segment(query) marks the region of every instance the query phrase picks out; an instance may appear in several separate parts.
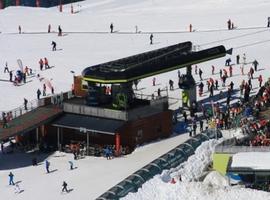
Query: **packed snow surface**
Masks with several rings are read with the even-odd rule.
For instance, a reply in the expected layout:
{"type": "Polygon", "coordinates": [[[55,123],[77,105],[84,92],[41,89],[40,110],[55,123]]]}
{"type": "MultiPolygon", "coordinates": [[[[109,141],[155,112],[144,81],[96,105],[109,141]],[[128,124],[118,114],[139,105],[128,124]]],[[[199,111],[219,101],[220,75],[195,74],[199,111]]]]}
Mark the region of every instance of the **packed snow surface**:
{"type": "MultiPolygon", "coordinates": [[[[58,12],[58,7],[48,8],[9,7],[0,11],[0,80],[9,80],[9,73],[3,73],[5,64],[7,61],[9,69],[14,71],[13,75],[19,68],[17,59],[21,59],[24,66],[32,68],[35,75],[39,74],[49,80],[57,93],[71,89],[73,74],[69,71],[74,71],[76,75],[80,75],[82,70],[89,66],[164,47],[170,45],[187,41],[191,41],[197,49],[201,50],[219,45],[225,45],[226,49],[233,48],[232,63],[235,63],[235,57],[238,53],[241,57],[246,52],[247,63],[251,62],[256,58],[259,63],[259,71],[254,73],[256,78],[261,73],[265,81],[269,75],[269,45],[270,38],[269,33],[270,29],[266,28],[267,18],[269,14],[270,2],[263,0],[204,0],[196,1],[172,0],[168,1],[164,0],[90,0],[73,4],[76,14],[70,14],[70,5],[65,5],[63,13],[58,12]],[[40,71],[38,61],[45,56],[49,59],[49,65],[55,66],[48,70],[40,71]],[[227,22],[229,17],[238,29],[227,31],[227,22]],[[57,37],[57,28],[60,24],[63,31],[63,37],[57,37]],[[51,51],[51,41],[57,42],[57,51],[51,51]],[[149,34],[154,33],[154,45],[149,44],[149,34]],[[110,34],[109,26],[113,22],[116,33],[110,34]],[[188,32],[189,23],[193,25],[194,32],[188,32]],[[46,29],[50,23],[52,33],[48,34],[46,29]],[[22,27],[22,34],[18,34],[18,25],[22,27]],[[137,25],[139,34],[134,33],[137,25]]],[[[22,105],[24,96],[29,100],[36,99],[36,92],[39,87],[42,91],[42,83],[35,77],[30,77],[27,84],[16,87],[8,81],[0,81],[0,87],[5,89],[0,90],[0,111],[7,111],[22,105]]],[[[158,88],[164,89],[168,84],[169,79],[173,79],[175,88],[177,88],[177,72],[173,71],[156,76],[156,86],[151,87],[152,77],[144,79],[138,84],[139,92],[147,94],[157,93],[158,88]]],[[[225,57],[199,65],[203,71],[203,79],[211,77],[219,80],[219,70],[224,68],[225,57]],[[211,75],[211,65],[215,65],[215,74],[211,75]]],[[[248,78],[240,74],[240,65],[235,65],[233,71],[233,77],[226,82],[235,81],[235,89],[239,86],[240,80],[248,78]]],[[[181,97],[179,90],[169,91],[169,96],[174,98],[171,102],[171,108],[178,108],[181,97]]],[[[247,64],[245,68],[245,75],[247,73],[251,65],[247,64]]],[[[258,80],[254,78],[253,83],[255,89],[257,84],[258,80]]],[[[205,94],[199,99],[206,98],[209,94],[205,94]]],[[[220,86],[220,91],[228,88],[220,86]]],[[[194,78],[198,81],[198,74],[194,78]]],[[[182,68],[181,73],[186,71],[182,68]]]]}
{"type": "MultiPolygon", "coordinates": [[[[59,13],[57,7],[47,9],[43,8],[10,7],[0,11],[0,107],[0,111],[7,111],[22,105],[24,96],[29,100],[36,99],[36,92],[38,88],[42,89],[43,82],[35,77],[28,77],[29,82],[24,85],[17,87],[10,83],[8,73],[4,73],[4,66],[7,61],[9,69],[16,71],[19,67],[16,59],[21,59],[24,66],[32,68],[35,75],[39,74],[51,82],[57,93],[71,89],[73,75],[70,71],[75,71],[75,75],[79,75],[83,69],[89,66],[187,41],[192,41],[196,48],[201,50],[218,45],[225,45],[226,49],[233,48],[233,55],[211,61],[198,65],[203,71],[204,84],[209,77],[219,80],[219,91],[215,91],[214,95],[219,94],[220,90],[226,91],[228,87],[221,87],[218,70],[224,69],[225,58],[231,57],[233,64],[238,53],[242,61],[242,54],[246,54],[248,64],[244,66],[245,75],[241,75],[240,65],[233,65],[233,76],[228,79],[226,85],[233,80],[236,90],[243,79],[247,80],[247,73],[254,59],[258,60],[259,66],[252,83],[254,89],[251,94],[255,94],[258,88],[258,82],[257,77],[262,74],[264,81],[270,76],[269,66],[270,60],[269,54],[270,29],[266,27],[270,6],[270,2],[265,0],[194,0],[190,1],[178,0],[88,0],[74,4],[75,15],[70,13],[70,5],[64,6],[64,13],[59,13]],[[38,63],[39,59],[44,57],[48,58],[51,69],[40,71],[38,63]],[[227,31],[227,24],[228,18],[232,20],[237,28],[233,30],[227,31]],[[57,37],[57,25],[61,25],[65,36],[57,37]],[[57,51],[51,51],[51,41],[57,42],[57,51]],[[154,33],[154,45],[149,44],[149,34],[154,33]],[[109,27],[112,22],[116,33],[110,34],[109,27]],[[189,23],[193,25],[194,32],[188,32],[189,23]],[[50,23],[52,27],[52,33],[48,34],[47,28],[50,23]],[[18,34],[18,25],[21,25],[23,34],[18,34]],[[215,65],[215,74],[211,74],[211,65],[215,65]],[[135,25],[141,33],[135,34],[135,25]]],[[[25,199],[29,200],[44,199],[94,199],[132,173],[157,157],[184,141],[188,136],[184,135],[146,146],[123,158],[108,161],[102,158],[88,158],[74,163],[79,167],[72,172],[68,170],[68,162],[72,156],[67,154],[59,155],[55,154],[48,157],[52,164],[52,169],[58,169],[50,175],[45,174],[44,163],[44,157],[39,166],[35,167],[30,166],[31,158],[24,155],[5,155],[0,157],[0,193],[1,200],[25,199]],[[15,174],[15,181],[20,181],[20,187],[25,191],[20,194],[14,194],[14,188],[8,185],[8,174],[11,170],[15,174]],[[68,185],[73,191],[63,196],[60,192],[63,179],[67,181],[68,185]]],[[[144,185],[141,192],[129,196],[130,199],[211,199],[227,200],[236,199],[251,199],[261,200],[270,199],[268,193],[241,188],[229,187],[214,188],[199,182],[184,182],[173,184],[166,183],[158,178],[144,185]]],[[[157,89],[167,87],[169,78],[173,80],[177,88],[177,72],[173,71],[156,76],[156,86],[152,86],[152,76],[141,81],[138,86],[139,92],[146,94],[157,94],[157,89]]],[[[170,106],[173,110],[181,105],[181,92],[179,88],[169,92],[170,100],[170,106]]],[[[208,100],[209,93],[205,92],[199,100],[203,99],[208,100]]],[[[232,96],[236,99],[240,96],[238,91],[232,96]]],[[[196,80],[200,81],[198,75],[194,75],[196,80]]],[[[181,69],[181,73],[185,73],[185,69],[181,69]]],[[[190,177],[188,170],[186,176],[190,177]]]]}

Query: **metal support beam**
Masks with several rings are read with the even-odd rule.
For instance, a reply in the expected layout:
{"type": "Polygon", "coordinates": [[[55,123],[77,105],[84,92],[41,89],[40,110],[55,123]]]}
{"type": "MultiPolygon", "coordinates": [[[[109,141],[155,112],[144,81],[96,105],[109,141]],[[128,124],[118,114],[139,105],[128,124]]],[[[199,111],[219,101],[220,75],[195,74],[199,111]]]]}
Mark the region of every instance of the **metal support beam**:
{"type": "Polygon", "coordinates": [[[60,147],[60,129],[61,128],[57,127],[57,145],[59,152],[61,148],[60,147]]]}
{"type": "Polygon", "coordinates": [[[39,127],[37,127],[36,130],[36,146],[38,150],[38,148],[39,144],[38,146],[39,140],[39,127]]]}
{"type": "Polygon", "coordinates": [[[86,153],[87,157],[89,154],[89,131],[87,131],[87,140],[86,153]]]}

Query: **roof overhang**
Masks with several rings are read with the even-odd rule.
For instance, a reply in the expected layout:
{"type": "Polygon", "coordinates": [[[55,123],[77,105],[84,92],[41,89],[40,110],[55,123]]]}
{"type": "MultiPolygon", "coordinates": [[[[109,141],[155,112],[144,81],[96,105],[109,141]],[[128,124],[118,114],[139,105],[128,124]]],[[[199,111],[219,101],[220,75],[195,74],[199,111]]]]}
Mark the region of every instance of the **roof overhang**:
{"type": "Polygon", "coordinates": [[[75,114],[65,113],[65,114],[56,120],[52,123],[52,126],[64,128],[77,130],[83,133],[99,133],[109,135],[115,135],[122,126],[124,125],[125,121],[118,120],[112,119],[102,118],[84,115],[79,115],[75,114]]]}

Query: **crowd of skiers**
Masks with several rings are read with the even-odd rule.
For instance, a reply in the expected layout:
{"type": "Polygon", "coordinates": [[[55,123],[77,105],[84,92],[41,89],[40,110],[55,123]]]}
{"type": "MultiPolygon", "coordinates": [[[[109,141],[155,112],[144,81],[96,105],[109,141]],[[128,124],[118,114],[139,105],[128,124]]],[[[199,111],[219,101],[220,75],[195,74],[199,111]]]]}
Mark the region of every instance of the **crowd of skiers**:
{"type": "MultiPolygon", "coordinates": [[[[222,86],[222,87],[226,87],[227,79],[228,79],[233,76],[233,68],[238,66],[236,65],[240,65],[242,75],[245,75],[244,68],[247,68],[247,66],[245,54],[243,54],[243,61],[241,64],[239,61],[240,56],[238,54],[236,57],[236,64],[231,64],[231,58],[226,59],[225,66],[228,68],[220,69],[219,72],[219,76],[220,80],[210,77],[206,82],[207,87],[207,91],[209,91],[210,95],[208,96],[213,97],[214,93],[214,90],[219,91],[219,86],[220,88],[219,82],[221,82],[222,86]]],[[[239,86],[241,95],[245,94],[245,99],[247,102],[249,94],[252,89],[252,81],[254,78],[254,74],[258,69],[259,62],[255,59],[251,64],[251,65],[247,74],[248,81],[243,80],[239,86]]],[[[204,92],[204,88],[205,84],[204,85],[202,76],[203,72],[200,67],[198,73],[198,68],[199,67],[195,66],[195,74],[199,74],[199,76],[201,81],[198,86],[199,90],[199,96],[202,96],[204,92]]],[[[236,84],[232,81],[229,81],[231,82],[227,85],[228,87],[228,92],[229,96],[234,90],[234,86],[236,84]]],[[[263,82],[262,75],[259,75],[258,80],[260,88],[261,87],[263,82]]],[[[212,75],[216,74],[215,73],[215,66],[212,65],[212,75]]],[[[219,94],[217,94],[221,97],[219,99],[223,98],[223,93],[221,89],[219,94]]]]}
{"type": "MultiPolygon", "coordinates": [[[[246,61],[246,54],[243,54],[242,58],[242,62],[240,64],[240,55],[236,55],[236,63],[232,64],[231,58],[226,59],[225,65],[225,69],[220,69],[219,74],[219,79],[215,79],[213,76],[207,79],[205,84],[203,82],[203,73],[202,69],[195,65],[195,74],[199,75],[200,81],[198,85],[199,90],[198,93],[201,97],[203,93],[209,92],[210,99],[208,103],[204,101],[204,103],[193,106],[200,110],[204,114],[199,119],[195,113],[195,115],[191,113],[190,119],[188,120],[186,111],[182,112],[184,120],[189,126],[190,136],[195,135],[198,128],[198,124],[199,122],[200,131],[202,131],[204,127],[215,127],[223,129],[228,129],[233,127],[235,122],[235,118],[243,113],[247,105],[253,100],[250,96],[250,93],[252,89],[252,81],[254,78],[254,73],[258,71],[258,67],[259,63],[256,59],[252,62],[248,63],[246,61]],[[247,76],[247,81],[243,80],[239,85],[240,95],[239,101],[237,103],[231,104],[232,96],[235,90],[235,84],[232,80],[227,85],[226,80],[233,76],[233,69],[238,66],[236,65],[240,65],[242,74],[247,76]],[[226,98],[225,104],[217,103],[210,104],[211,99],[214,95],[214,91],[219,91],[216,94],[219,100],[226,98]],[[221,82],[223,88],[227,87],[226,93],[222,91],[222,88],[220,88],[219,82],[221,82]],[[245,73],[243,69],[247,67],[249,64],[249,71],[245,73]],[[206,83],[208,91],[204,92],[204,87],[206,83]],[[204,125],[204,121],[208,122],[204,125]]],[[[270,106],[270,85],[267,90],[263,84],[263,79],[261,73],[257,79],[259,83],[259,96],[261,96],[260,101],[257,96],[256,102],[253,102],[253,107],[258,108],[258,101],[259,101],[259,105],[269,103],[270,106]],[[265,92],[260,92],[262,90],[265,92]]],[[[211,70],[212,75],[216,74],[216,67],[212,65],[211,70]]],[[[268,81],[265,85],[270,84],[268,81]]]]}

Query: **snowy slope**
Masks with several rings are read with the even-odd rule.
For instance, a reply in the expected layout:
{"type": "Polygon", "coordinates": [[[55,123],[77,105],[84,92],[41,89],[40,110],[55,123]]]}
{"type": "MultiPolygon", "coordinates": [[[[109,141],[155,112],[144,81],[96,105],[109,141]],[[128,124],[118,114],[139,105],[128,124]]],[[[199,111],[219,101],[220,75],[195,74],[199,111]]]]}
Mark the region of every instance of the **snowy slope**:
{"type": "MultiPolygon", "coordinates": [[[[10,7],[0,11],[0,45],[0,79],[9,79],[8,73],[3,74],[4,62],[8,62],[10,69],[18,70],[17,58],[22,59],[24,65],[31,67],[34,71],[51,80],[56,92],[71,90],[72,81],[71,69],[78,75],[85,67],[119,58],[185,41],[191,41],[196,45],[200,45],[200,49],[208,48],[217,45],[223,44],[228,48],[246,45],[257,42],[263,42],[257,45],[234,49],[233,63],[236,53],[241,55],[245,52],[247,56],[247,61],[253,61],[255,57],[264,69],[268,68],[269,59],[266,54],[270,44],[262,41],[269,40],[269,29],[265,28],[268,12],[269,2],[261,0],[257,1],[250,0],[246,1],[240,0],[236,2],[231,0],[223,1],[206,0],[202,1],[181,1],[171,0],[170,2],[159,0],[131,0],[127,1],[119,0],[109,0],[105,1],[85,1],[74,5],[74,9],[80,9],[79,13],[71,15],[69,5],[64,6],[64,13],[59,13],[57,8],[44,9],[40,8],[10,7]],[[56,67],[40,73],[38,63],[39,59],[47,56],[50,64],[56,67]],[[109,25],[113,21],[115,29],[121,32],[126,31],[134,33],[136,24],[142,33],[138,34],[109,34],[109,25]],[[71,32],[63,37],[58,37],[56,33],[46,34],[48,24],[52,24],[52,30],[57,32],[57,26],[61,25],[63,32],[71,32]],[[240,28],[260,27],[260,28],[226,31],[226,23],[229,18],[240,28]],[[149,34],[143,32],[157,32],[180,31],[180,33],[154,33],[154,45],[149,45],[149,34]],[[56,41],[57,47],[62,51],[51,52],[51,40],[56,41]],[[22,25],[22,32],[42,32],[39,34],[18,34],[18,25],[22,25]],[[191,22],[196,31],[192,33],[186,32],[191,22]],[[102,34],[89,33],[97,31],[106,32],[102,34]],[[206,30],[215,30],[208,32],[198,32],[206,30]]],[[[36,79],[32,77],[32,82],[18,88],[7,82],[0,82],[0,86],[6,89],[0,91],[0,95],[4,97],[0,101],[0,110],[7,110],[17,107],[21,104],[24,97],[35,99],[37,89],[43,85],[36,79]],[[5,104],[7,99],[10,104],[5,104]]],[[[153,90],[157,91],[158,87],[164,88],[168,83],[169,76],[177,84],[177,76],[175,71],[157,77],[157,82],[162,84],[154,88],[148,87],[142,91],[151,95],[153,90]]],[[[209,76],[212,63],[216,66],[216,71],[224,67],[224,58],[201,65],[205,76],[209,76]]],[[[170,96],[180,98],[180,93],[177,89],[175,92],[170,92],[170,96]]],[[[152,77],[144,80],[139,85],[150,84],[152,77]]],[[[263,73],[265,79],[269,73],[267,69],[258,73],[263,73]]],[[[236,81],[245,77],[236,76],[230,80],[236,81]]]]}
{"type": "MultiPolygon", "coordinates": [[[[81,11],[76,14],[70,14],[70,5],[65,5],[63,13],[59,13],[57,7],[48,9],[38,8],[10,7],[0,11],[0,79],[8,79],[9,75],[3,73],[6,60],[13,71],[18,69],[17,58],[22,59],[24,65],[31,67],[34,71],[51,80],[56,92],[70,90],[72,82],[72,75],[69,70],[74,70],[78,76],[85,67],[104,62],[186,41],[191,41],[201,49],[223,44],[228,48],[235,47],[232,59],[234,63],[236,54],[246,53],[248,62],[256,59],[260,62],[259,71],[255,73],[255,77],[262,73],[264,80],[270,76],[269,67],[270,59],[268,55],[270,40],[269,29],[265,28],[269,14],[270,2],[265,0],[146,0],[89,0],[74,4],[75,11],[81,11]],[[38,60],[46,56],[55,68],[39,72],[38,60]],[[46,34],[48,24],[52,24],[52,30],[56,31],[59,24],[67,35],[59,38],[56,33],[46,34]],[[227,31],[227,22],[229,17],[239,29],[227,31]],[[112,21],[119,33],[109,34],[109,26],[112,21]],[[57,47],[62,50],[51,52],[51,40],[57,41],[57,47]],[[149,45],[149,32],[154,32],[154,45],[149,45]],[[187,32],[190,22],[196,31],[191,33],[187,32]],[[18,34],[18,25],[22,25],[22,31],[26,34],[18,34]],[[136,24],[141,32],[139,35],[134,33],[136,24]],[[125,31],[131,34],[119,34],[125,31]],[[103,33],[93,33],[98,31],[103,33]]],[[[74,172],[67,171],[70,154],[63,157],[50,157],[52,168],[59,170],[48,176],[45,174],[43,164],[35,168],[30,166],[21,168],[13,169],[15,159],[10,161],[11,168],[7,167],[1,168],[0,174],[1,180],[6,180],[0,182],[0,197],[4,199],[75,199],[93,199],[136,170],[152,160],[183,141],[183,139],[172,138],[156,145],[150,145],[127,157],[110,161],[98,158],[88,158],[75,163],[78,167],[74,172]],[[16,180],[22,180],[21,186],[25,191],[19,195],[15,195],[12,187],[7,186],[7,175],[12,168],[16,180]],[[63,179],[67,181],[69,186],[75,190],[67,195],[61,195],[60,190],[63,179]]],[[[17,88],[8,82],[0,81],[0,111],[6,111],[22,105],[24,96],[30,100],[36,98],[36,90],[43,87],[37,78],[32,78],[32,82],[17,88]]],[[[221,199],[221,196],[228,199],[258,199],[270,199],[265,193],[241,189],[231,193],[231,189],[226,197],[227,189],[212,191],[215,195],[208,195],[207,198],[221,199]]],[[[142,93],[151,94],[159,88],[164,88],[171,78],[177,84],[177,73],[176,71],[157,76],[157,86],[151,86],[152,76],[139,83],[138,87],[143,88],[142,93]]],[[[179,187],[183,187],[183,197],[195,199],[204,194],[204,186],[196,183],[187,183],[187,185],[164,186],[160,190],[165,192],[166,188],[173,194],[177,193],[179,187]]],[[[215,65],[217,72],[224,67],[225,58],[215,60],[198,66],[203,69],[203,77],[207,78],[211,76],[211,65],[215,65]]],[[[234,67],[234,76],[227,81],[234,81],[237,88],[243,78],[247,80],[247,76],[241,76],[239,66],[234,67]]],[[[176,98],[170,102],[172,108],[177,108],[180,104],[180,90],[169,91],[170,96],[176,98]]],[[[6,158],[8,157],[0,156],[0,167],[6,158]]],[[[205,93],[202,98],[207,98],[209,94],[205,93]]],[[[212,77],[216,79],[220,76],[216,74],[212,77]]],[[[250,65],[244,67],[246,72],[250,65]]],[[[253,83],[258,86],[256,78],[253,83]]],[[[194,79],[199,80],[196,74],[194,79]]]]}

